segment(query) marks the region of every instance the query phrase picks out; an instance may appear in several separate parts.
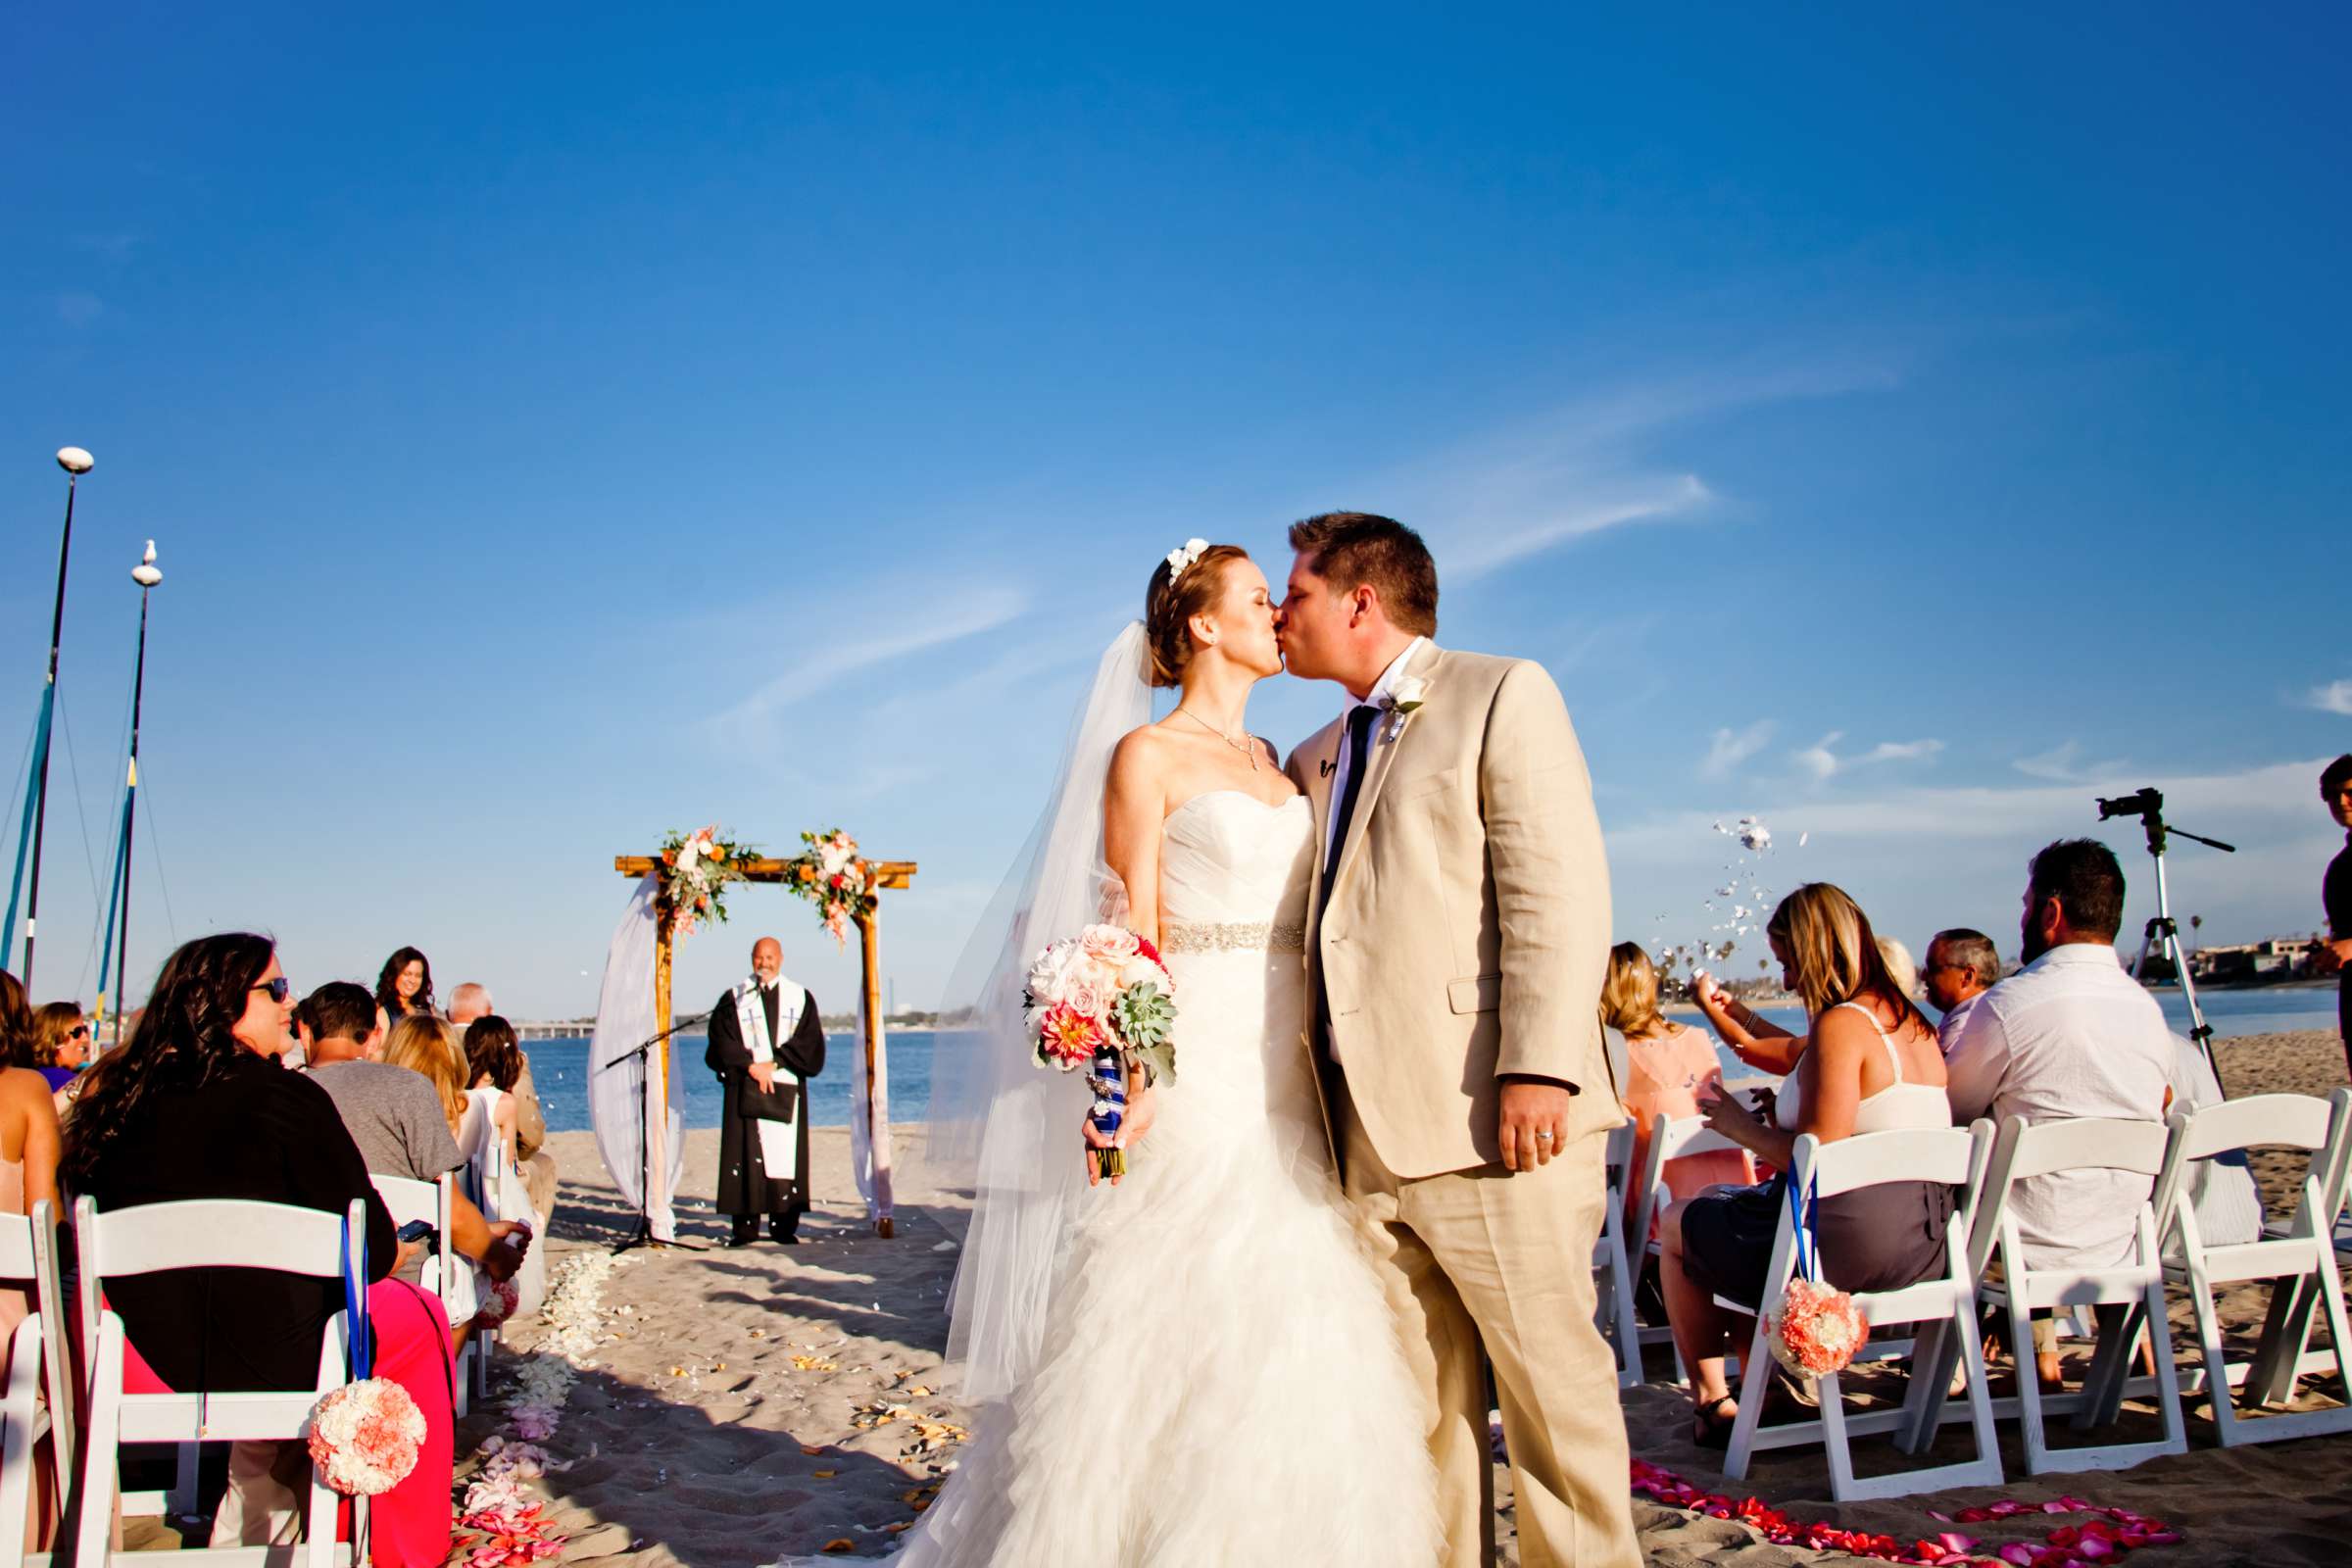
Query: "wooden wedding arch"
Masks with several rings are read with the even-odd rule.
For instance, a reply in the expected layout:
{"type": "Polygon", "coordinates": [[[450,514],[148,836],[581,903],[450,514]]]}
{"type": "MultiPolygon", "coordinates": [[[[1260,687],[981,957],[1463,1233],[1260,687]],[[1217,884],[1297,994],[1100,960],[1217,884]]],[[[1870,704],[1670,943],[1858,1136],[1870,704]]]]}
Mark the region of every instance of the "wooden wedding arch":
{"type": "MultiPolygon", "coordinates": [[[[861,950],[863,998],[860,1070],[864,1073],[868,1146],[873,1162],[875,1234],[886,1239],[896,1236],[891,1209],[889,1129],[876,1123],[877,1078],[882,1021],[877,897],[869,910],[855,917],[861,950]]],[[[660,1074],[662,1105],[669,1104],[673,942],[667,911],[656,921],[655,979],[656,1033],[662,1039],[654,1069],[660,1074]]],[[[738,863],[740,879],[753,883],[783,884],[798,862],[774,858],[758,858],[738,863]]],[[[907,889],[918,868],[913,861],[873,861],[870,888],[875,892],[907,889]]],[[[651,1139],[648,1192],[668,1192],[665,1138],[651,1139]]],[[[616,856],[615,870],[634,880],[658,872],[662,863],[660,855],[616,856]]]]}

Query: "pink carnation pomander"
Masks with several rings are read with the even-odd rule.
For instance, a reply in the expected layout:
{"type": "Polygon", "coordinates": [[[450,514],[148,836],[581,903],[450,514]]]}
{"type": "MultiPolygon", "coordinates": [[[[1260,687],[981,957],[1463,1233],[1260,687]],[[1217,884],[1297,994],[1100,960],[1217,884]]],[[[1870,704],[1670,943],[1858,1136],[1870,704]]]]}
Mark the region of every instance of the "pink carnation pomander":
{"type": "Polygon", "coordinates": [[[427,1434],[425,1417],[407,1391],[397,1383],[381,1378],[368,1378],[326,1393],[312,1409],[308,1444],[311,1455],[328,1487],[344,1495],[377,1495],[392,1489],[413,1473],[427,1434]]]}

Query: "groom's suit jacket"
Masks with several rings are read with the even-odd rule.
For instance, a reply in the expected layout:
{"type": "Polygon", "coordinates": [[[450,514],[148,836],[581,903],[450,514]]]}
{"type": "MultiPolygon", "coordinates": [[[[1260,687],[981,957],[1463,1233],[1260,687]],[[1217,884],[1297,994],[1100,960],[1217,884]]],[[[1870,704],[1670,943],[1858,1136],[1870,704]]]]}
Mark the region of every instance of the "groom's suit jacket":
{"type": "MultiPolygon", "coordinates": [[[[1608,1076],[1597,1007],[1611,938],[1608,868],[1586,765],[1558,688],[1539,663],[1423,646],[1404,672],[1425,681],[1424,703],[1391,739],[1392,718],[1379,722],[1327,907],[1310,906],[1306,939],[1309,972],[1306,1047],[1320,1062],[1335,1053],[1356,1113],[1380,1157],[1397,1177],[1416,1178],[1498,1162],[1499,1075],[1528,1073],[1572,1085],[1569,1139],[1619,1126],[1625,1118],[1608,1076]],[[1316,1018],[1318,999],[1330,1030],[1323,1039],[1316,1018]]],[[[1287,770],[1311,800],[1317,828],[1314,888],[1321,889],[1330,836],[1333,771],[1347,733],[1338,719],[1296,750],[1287,770]]]]}

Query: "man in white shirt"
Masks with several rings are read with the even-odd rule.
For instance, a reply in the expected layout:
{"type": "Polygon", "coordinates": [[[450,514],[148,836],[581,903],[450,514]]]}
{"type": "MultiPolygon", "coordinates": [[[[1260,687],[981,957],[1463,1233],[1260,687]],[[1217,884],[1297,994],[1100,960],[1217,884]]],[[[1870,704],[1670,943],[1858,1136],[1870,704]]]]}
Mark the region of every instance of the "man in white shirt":
{"type": "Polygon", "coordinates": [[[2001,979],[2001,963],[1995,944],[1984,934],[1969,928],[1952,928],[1937,932],[1930,941],[1920,974],[1928,1001],[1942,1014],[1937,1036],[1940,1051],[1948,1057],[1959,1031],[1978,1000],[2001,979]]]}
{"type": "MultiPolygon", "coordinates": [[[[2171,1033],[2154,999],[2124,970],[2113,944],[2121,924],[2126,881],[2112,852],[2095,840],[2053,842],[2032,863],[2021,922],[2025,967],[1979,998],[1946,1045],[1948,1091],[1957,1123],[1987,1115],[1997,1125],[2013,1114],[2032,1121],[2082,1116],[2163,1121],[2175,1055],[2171,1033]]],[[[2106,1267],[2126,1260],[2133,1244],[2138,1209],[2150,1192],[2150,1179],[2124,1171],[2059,1171],[2019,1182],[2009,1199],[2032,1266],[2106,1267]]],[[[2054,1337],[2037,1324],[2036,1349],[2042,1381],[2055,1383],[2060,1372],[2054,1337]]]]}

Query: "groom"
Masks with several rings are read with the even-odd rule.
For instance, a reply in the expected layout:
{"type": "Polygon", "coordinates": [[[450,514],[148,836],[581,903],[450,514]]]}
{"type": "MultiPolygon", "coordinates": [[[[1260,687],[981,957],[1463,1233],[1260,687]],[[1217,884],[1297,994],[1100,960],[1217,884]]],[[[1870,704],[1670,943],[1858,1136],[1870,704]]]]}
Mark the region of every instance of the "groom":
{"type": "Polygon", "coordinates": [[[1541,664],[1436,647],[1436,565],[1417,533],[1389,517],[1343,512],[1310,517],[1289,530],[1295,558],[1277,629],[1291,674],[1339,682],[1348,698],[1341,717],[1298,747],[1287,766],[1312,804],[1318,830],[1314,894],[1308,918],[1309,1050],[1318,1066],[1326,1124],[1348,1196],[1372,1245],[1428,1405],[1448,1568],[1494,1561],[1486,1363],[1492,1363],[1512,1468],[1521,1563],[1615,1568],[1640,1562],[1630,1515],[1627,1443],[1612,1359],[1595,1327],[1592,1252],[1603,1220],[1605,1133],[1624,1120],[1605,1067],[1596,1004],[1611,936],[1608,872],[1585,763],[1559,692],[1541,664]]]}

